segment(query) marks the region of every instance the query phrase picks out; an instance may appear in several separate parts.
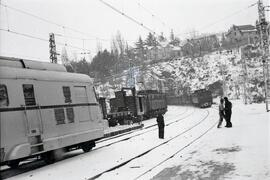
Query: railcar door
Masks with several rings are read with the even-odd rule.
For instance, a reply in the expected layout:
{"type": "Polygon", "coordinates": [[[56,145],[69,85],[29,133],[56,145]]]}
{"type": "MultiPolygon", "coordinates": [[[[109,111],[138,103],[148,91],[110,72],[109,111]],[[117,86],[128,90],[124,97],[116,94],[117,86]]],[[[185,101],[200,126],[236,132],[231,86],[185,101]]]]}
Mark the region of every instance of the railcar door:
{"type": "Polygon", "coordinates": [[[77,113],[76,114],[79,120],[79,122],[89,122],[91,119],[93,122],[93,117],[92,119],[90,108],[88,104],[88,98],[87,93],[86,86],[74,86],[75,98],[75,103],[79,105],[75,108],[77,113]]]}
{"type": "Polygon", "coordinates": [[[43,132],[43,128],[41,118],[41,111],[40,106],[37,105],[35,95],[34,88],[33,84],[23,84],[23,91],[25,103],[24,108],[24,114],[26,121],[28,140],[31,146],[31,154],[34,154],[43,151],[43,147],[42,138],[41,136],[43,132]]]}

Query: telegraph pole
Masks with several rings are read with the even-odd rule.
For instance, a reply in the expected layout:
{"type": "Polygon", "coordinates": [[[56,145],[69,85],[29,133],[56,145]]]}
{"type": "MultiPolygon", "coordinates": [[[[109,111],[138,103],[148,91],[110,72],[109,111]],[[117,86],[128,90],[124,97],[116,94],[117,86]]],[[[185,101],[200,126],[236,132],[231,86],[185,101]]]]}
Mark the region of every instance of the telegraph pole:
{"type": "Polygon", "coordinates": [[[50,33],[49,35],[49,39],[50,45],[49,43],[50,51],[50,57],[51,63],[53,63],[57,64],[57,54],[56,49],[55,38],[54,33],[50,33]]]}
{"type": "Polygon", "coordinates": [[[248,45],[242,46],[241,49],[241,53],[242,69],[243,82],[244,90],[244,103],[247,104],[250,99],[249,96],[250,98],[250,91],[248,83],[249,81],[248,73],[247,64],[246,60],[250,60],[251,56],[251,50],[253,46],[249,44],[248,45]]]}
{"type": "Polygon", "coordinates": [[[262,57],[263,69],[264,80],[265,90],[265,96],[266,110],[267,112],[270,111],[269,108],[270,95],[269,88],[270,90],[269,73],[269,45],[267,31],[267,26],[268,22],[266,21],[265,12],[265,8],[266,8],[263,4],[262,0],[258,0],[258,8],[259,22],[258,22],[260,33],[260,45],[263,53],[262,57]]]}

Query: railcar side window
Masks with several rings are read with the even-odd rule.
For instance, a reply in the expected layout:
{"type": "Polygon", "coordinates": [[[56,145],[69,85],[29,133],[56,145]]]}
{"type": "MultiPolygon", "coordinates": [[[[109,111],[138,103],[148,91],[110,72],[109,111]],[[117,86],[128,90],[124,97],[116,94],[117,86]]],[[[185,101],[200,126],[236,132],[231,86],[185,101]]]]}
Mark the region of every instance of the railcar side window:
{"type": "Polygon", "coordinates": [[[62,108],[57,108],[59,109],[54,109],[55,118],[57,125],[61,124],[65,124],[65,116],[64,109],[62,108]]]}
{"type": "Polygon", "coordinates": [[[72,107],[68,107],[70,108],[66,108],[66,113],[68,121],[68,123],[74,123],[74,111],[72,107]]]}
{"type": "Polygon", "coordinates": [[[9,105],[9,101],[8,96],[6,85],[0,84],[0,107],[8,106],[9,105]]]}
{"type": "Polygon", "coordinates": [[[32,84],[23,84],[23,94],[24,92],[25,105],[28,106],[36,105],[35,97],[34,92],[34,88],[32,84]]]}
{"type": "Polygon", "coordinates": [[[63,86],[63,92],[65,99],[65,103],[71,103],[72,102],[71,97],[70,87],[66,86],[63,86]]]}

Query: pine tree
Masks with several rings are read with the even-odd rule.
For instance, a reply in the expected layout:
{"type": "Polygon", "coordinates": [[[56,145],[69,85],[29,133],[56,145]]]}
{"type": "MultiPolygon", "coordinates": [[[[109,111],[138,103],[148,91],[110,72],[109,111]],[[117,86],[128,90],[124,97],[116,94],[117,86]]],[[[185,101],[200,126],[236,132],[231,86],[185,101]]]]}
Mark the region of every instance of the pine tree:
{"type": "Polygon", "coordinates": [[[145,41],[145,44],[149,46],[153,46],[154,42],[153,44],[154,40],[154,36],[150,31],[145,41]]]}
{"type": "Polygon", "coordinates": [[[140,60],[144,60],[145,58],[146,51],[145,50],[144,43],[140,35],[139,38],[137,42],[135,43],[136,47],[136,53],[139,59],[140,60]]]}
{"type": "Polygon", "coordinates": [[[158,37],[158,41],[161,42],[162,42],[166,41],[166,37],[165,39],[164,35],[162,31],[161,33],[158,37]]]}
{"type": "Polygon", "coordinates": [[[140,35],[139,38],[137,42],[135,44],[137,49],[143,49],[144,47],[144,43],[140,35]]]}

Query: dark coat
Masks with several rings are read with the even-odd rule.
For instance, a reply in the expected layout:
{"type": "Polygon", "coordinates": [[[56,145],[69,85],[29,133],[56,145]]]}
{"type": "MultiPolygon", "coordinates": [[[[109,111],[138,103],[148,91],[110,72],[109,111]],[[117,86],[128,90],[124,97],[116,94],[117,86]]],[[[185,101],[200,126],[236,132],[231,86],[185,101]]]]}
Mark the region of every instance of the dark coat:
{"type": "Polygon", "coordinates": [[[224,107],[225,114],[231,114],[232,112],[232,103],[229,101],[225,101],[225,109],[224,107]]]}
{"type": "Polygon", "coordinates": [[[165,125],[164,121],[164,117],[162,115],[158,115],[157,120],[158,127],[163,128],[165,125]]]}

